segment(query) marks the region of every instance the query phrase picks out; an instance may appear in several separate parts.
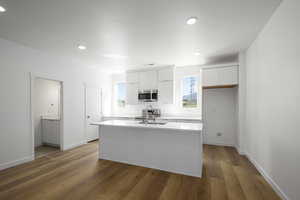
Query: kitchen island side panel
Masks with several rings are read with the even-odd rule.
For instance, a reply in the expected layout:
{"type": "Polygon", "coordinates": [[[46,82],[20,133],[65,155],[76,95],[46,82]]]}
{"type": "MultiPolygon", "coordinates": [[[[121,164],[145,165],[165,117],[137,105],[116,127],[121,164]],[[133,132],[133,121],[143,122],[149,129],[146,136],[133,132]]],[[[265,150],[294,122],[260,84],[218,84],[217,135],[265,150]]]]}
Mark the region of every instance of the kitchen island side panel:
{"type": "Polygon", "coordinates": [[[100,142],[99,143],[99,159],[103,159],[157,169],[175,173],[188,175],[197,177],[201,177],[202,173],[202,133],[199,131],[189,131],[171,130],[153,129],[145,128],[145,129],[130,127],[104,126],[100,126],[99,131],[100,142]]]}

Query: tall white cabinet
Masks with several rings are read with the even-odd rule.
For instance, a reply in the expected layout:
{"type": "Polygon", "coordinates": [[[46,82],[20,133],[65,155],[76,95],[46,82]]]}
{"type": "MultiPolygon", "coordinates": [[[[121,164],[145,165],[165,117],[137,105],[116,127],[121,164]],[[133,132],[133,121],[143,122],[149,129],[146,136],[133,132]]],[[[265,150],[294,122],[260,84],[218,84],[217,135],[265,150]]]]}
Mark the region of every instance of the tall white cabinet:
{"type": "Polygon", "coordinates": [[[138,98],[139,84],[137,83],[127,83],[126,88],[126,104],[131,105],[136,105],[140,102],[138,102],[138,98]]]}
{"type": "Polygon", "coordinates": [[[169,67],[169,68],[162,69],[158,71],[158,100],[160,104],[173,104],[174,102],[174,69],[173,67],[169,67]]]}
{"type": "Polygon", "coordinates": [[[131,105],[137,105],[138,103],[138,92],[139,88],[140,76],[139,72],[130,72],[126,73],[126,104],[131,105]]]}

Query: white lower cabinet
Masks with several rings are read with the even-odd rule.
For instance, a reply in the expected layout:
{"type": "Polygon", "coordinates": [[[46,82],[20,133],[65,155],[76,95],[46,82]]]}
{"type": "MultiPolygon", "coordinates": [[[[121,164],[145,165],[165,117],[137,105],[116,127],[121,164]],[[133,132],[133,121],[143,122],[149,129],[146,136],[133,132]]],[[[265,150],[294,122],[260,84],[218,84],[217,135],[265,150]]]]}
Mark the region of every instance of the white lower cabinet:
{"type": "Polygon", "coordinates": [[[173,104],[174,100],[174,92],[173,81],[163,81],[158,83],[158,102],[162,104],[173,104]]]}
{"type": "Polygon", "coordinates": [[[56,146],[60,146],[60,120],[46,119],[42,119],[42,143],[45,144],[56,146]]]}

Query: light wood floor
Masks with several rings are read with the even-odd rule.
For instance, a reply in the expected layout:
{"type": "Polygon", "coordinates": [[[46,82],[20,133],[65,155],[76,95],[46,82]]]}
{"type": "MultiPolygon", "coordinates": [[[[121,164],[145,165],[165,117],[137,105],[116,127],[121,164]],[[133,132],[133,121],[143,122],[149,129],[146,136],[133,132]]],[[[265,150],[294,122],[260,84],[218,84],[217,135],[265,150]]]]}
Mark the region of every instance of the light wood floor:
{"type": "Polygon", "coordinates": [[[204,146],[204,171],[203,178],[195,178],[156,170],[97,159],[98,142],[94,142],[75,149],[63,152],[56,152],[28,163],[9,169],[0,172],[0,199],[35,199],[39,200],[52,199],[74,200],[78,199],[129,200],[225,200],[279,200],[279,198],[263,178],[245,157],[238,155],[235,149],[228,147],[219,147],[207,145],[204,146]]]}

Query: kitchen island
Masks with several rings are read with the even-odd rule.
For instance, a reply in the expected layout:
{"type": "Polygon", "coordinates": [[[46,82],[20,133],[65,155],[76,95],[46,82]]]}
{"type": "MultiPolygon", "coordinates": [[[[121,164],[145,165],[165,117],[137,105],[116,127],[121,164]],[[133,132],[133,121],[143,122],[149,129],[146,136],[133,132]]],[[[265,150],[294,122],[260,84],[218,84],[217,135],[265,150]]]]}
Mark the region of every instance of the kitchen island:
{"type": "Polygon", "coordinates": [[[99,126],[99,136],[100,140],[99,145],[99,159],[104,159],[151,168],[182,174],[198,177],[201,177],[202,173],[202,146],[203,142],[202,135],[202,123],[196,123],[168,122],[165,124],[142,124],[138,121],[130,120],[110,120],[108,121],[91,123],[99,126]]]}

